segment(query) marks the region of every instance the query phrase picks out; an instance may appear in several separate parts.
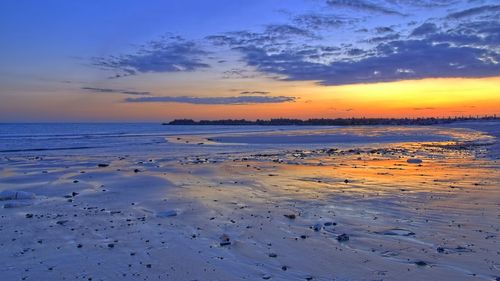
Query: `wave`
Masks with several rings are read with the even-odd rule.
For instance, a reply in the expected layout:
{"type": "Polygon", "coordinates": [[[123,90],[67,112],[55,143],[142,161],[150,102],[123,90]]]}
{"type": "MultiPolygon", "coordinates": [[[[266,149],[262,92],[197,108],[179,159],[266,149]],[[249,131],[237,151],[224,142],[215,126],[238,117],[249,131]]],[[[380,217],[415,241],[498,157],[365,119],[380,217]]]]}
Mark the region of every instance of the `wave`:
{"type": "Polygon", "coordinates": [[[44,151],[48,151],[67,150],[75,150],[86,149],[103,148],[104,146],[98,147],[100,146],[80,146],[76,147],[68,147],[48,148],[34,148],[18,149],[0,150],[0,153],[15,152],[27,152],[44,151]]]}

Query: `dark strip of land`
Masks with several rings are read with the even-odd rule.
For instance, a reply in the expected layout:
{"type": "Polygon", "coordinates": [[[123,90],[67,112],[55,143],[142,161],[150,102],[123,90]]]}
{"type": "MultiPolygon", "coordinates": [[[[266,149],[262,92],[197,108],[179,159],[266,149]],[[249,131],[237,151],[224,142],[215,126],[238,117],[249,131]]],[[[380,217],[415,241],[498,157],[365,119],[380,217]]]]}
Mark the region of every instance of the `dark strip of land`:
{"type": "Polygon", "coordinates": [[[190,119],[177,119],[167,123],[163,123],[163,125],[249,125],[272,126],[349,126],[384,125],[425,125],[446,124],[455,122],[488,120],[493,121],[498,121],[500,117],[495,116],[469,117],[428,118],[345,118],[327,119],[323,118],[319,119],[306,119],[308,120],[296,119],[278,118],[274,119],[264,120],[259,119],[254,121],[242,119],[206,120],[201,120],[197,121],[190,119]]]}

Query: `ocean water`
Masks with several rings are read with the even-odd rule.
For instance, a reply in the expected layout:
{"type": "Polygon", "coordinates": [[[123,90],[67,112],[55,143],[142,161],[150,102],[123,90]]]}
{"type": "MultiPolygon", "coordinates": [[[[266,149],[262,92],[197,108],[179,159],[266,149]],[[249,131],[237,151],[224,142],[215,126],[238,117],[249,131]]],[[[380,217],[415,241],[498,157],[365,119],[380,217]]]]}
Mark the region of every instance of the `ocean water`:
{"type": "Polygon", "coordinates": [[[433,127],[407,127],[403,126],[393,127],[381,126],[359,127],[286,126],[170,126],[157,123],[60,123],[16,124],[2,123],[0,127],[0,155],[97,155],[132,155],[137,154],[157,156],[182,156],[199,155],[220,152],[228,153],[261,150],[328,147],[354,144],[421,141],[444,141],[454,139],[448,132],[442,132],[433,127]],[[203,145],[168,142],[167,137],[183,135],[211,135],[219,134],[215,139],[220,141],[220,145],[203,145]]]}
{"type": "MultiPolygon", "coordinates": [[[[239,126],[168,126],[157,123],[0,123],[0,155],[41,155],[64,154],[72,155],[79,154],[89,154],[93,155],[106,154],[115,154],[119,155],[141,153],[169,153],[182,154],[199,153],[208,149],[190,145],[175,144],[167,142],[165,138],[178,135],[198,135],[220,133],[251,132],[276,131],[297,129],[297,127],[239,126]]],[[[211,150],[223,150],[223,147],[211,147],[211,150]]]]}

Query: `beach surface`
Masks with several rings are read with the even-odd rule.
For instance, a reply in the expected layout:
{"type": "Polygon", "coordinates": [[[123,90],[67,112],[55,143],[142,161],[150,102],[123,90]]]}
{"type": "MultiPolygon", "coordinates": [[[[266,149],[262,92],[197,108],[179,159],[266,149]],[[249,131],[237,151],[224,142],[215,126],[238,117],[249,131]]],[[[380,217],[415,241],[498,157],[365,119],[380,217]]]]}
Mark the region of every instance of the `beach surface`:
{"type": "Polygon", "coordinates": [[[500,280],[500,121],[459,123],[438,126],[306,127],[210,126],[102,125],[0,125],[0,280],[500,280]]]}

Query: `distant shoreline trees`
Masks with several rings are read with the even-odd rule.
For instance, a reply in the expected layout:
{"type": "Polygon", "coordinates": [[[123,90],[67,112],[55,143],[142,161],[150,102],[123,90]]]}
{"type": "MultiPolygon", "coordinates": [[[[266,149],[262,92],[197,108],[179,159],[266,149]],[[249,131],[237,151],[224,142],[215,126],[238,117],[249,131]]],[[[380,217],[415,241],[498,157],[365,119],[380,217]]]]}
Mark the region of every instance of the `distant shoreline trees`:
{"type": "Polygon", "coordinates": [[[302,119],[279,118],[264,120],[258,119],[254,121],[242,119],[205,120],[196,121],[191,119],[178,119],[162,124],[165,125],[248,125],[271,126],[359,126],[382,125],[427,125],[444,124],[463,121],[482,120],[500,120],[500,118],[495,115],[491,116],[478,116],[437,118],[433,117],[423,118],[343,118],[329,119],[323,118],[302,120],[302,119]]]}

